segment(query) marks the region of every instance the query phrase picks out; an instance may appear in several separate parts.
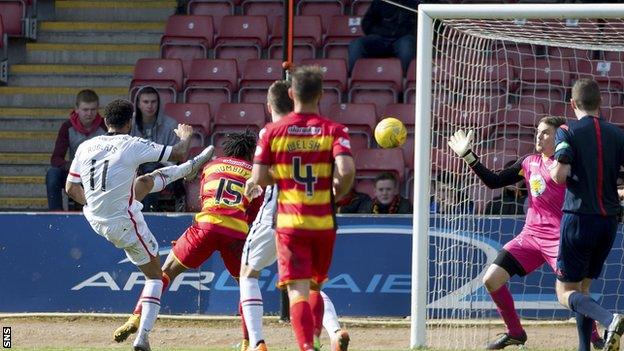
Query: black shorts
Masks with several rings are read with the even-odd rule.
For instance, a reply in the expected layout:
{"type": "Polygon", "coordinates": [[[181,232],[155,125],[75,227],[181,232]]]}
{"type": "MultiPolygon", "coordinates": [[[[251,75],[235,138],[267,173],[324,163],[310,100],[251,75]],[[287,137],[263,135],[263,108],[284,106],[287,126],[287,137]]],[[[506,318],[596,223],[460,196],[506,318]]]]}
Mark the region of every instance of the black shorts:
{"type": "Polygon", "coordinates": [[[561,222],[561,234],[557,267],[557,279],[563,282],[580,282],[585,278],[596,279],[600,274],[604,263],[610,251],[614,241],[618,224],[616,216],[610,216],[606,217],[595,215],[564,213],[561,222]]]}

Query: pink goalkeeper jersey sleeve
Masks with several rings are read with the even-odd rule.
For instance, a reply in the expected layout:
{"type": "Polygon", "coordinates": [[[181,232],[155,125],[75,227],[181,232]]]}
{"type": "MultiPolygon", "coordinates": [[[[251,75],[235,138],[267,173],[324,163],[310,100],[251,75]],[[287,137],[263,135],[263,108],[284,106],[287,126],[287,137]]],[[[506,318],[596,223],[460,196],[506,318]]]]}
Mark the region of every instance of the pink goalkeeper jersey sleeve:
{"type": "Polygon", "coordinates": [[[544,158],[539,154],[533,154],[526,157],[522,164],[522,172],[529,190],[528,205],[528,209],[524,228],[538,236],[548,239],[558,239],[560,235],[560,225],[565,192],[565,184],[557,184],[551,179],[549,170],[552,166],[554,162],[554,158],[544,158]]]}

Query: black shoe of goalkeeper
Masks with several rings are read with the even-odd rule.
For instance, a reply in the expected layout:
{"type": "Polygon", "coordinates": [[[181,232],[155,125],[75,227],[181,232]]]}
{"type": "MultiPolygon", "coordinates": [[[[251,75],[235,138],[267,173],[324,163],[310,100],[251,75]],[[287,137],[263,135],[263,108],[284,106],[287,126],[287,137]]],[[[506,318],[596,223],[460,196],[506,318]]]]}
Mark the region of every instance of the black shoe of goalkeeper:
{"type": "Polygon", "coordinates": [[[605,341],[605,351],[619,351],[621,337],[624,332],[624,315],[620,314],[615,314],[613,320],[604,333],[606,334],[605,341]]]}
{"type": "Polygon", "coordinates": [[[496,340],[488,344],[486,347],[487,350],[498,350],[503,349],[508,346],[519,345],[524,345],[527,340],[527,335],[523,330],[522,335],[516,337],[512,336],[507,333],[497,334],[500,336],[496,340]]]}

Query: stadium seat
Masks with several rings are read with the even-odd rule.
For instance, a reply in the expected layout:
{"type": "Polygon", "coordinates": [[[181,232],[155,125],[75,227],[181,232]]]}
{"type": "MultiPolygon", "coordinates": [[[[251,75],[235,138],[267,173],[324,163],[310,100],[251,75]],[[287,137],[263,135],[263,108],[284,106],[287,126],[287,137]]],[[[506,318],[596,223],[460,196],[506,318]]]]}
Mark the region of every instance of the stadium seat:
{"type": "Polygon", "coordinates": [[[0,83],[5,84],[8,80],[8,36],[4,29],[3,21],[2,20],[2,16],[0,16],[0,83]]]}
{"type": "Polygon", "coordinates": [[[24,37],[28,34],[26,29],[27,23],[26,17],[28,4],[23,0],[4,0],[0,2],[0,15],[2,18],[4,26],[4,31],[11,37],[24,37]]]}
{"type": "Polygon", "coordinates": [[[535,136],[535,129],[540,118],[543,117],[543,111],[539,111],[539,108],[533,109],[512,108],[512,109],[500,111],[496,116],[496,120],[504,130],[504,134],[526,134],[531,136],[535,136]]]}
{"type": "Polygon", "coordinates": [[[499,62],[503,61],[502,62],[515,68],[519,67],[521,62],[526,59],[533,58],[537,57],[535,53],[541,50],[539,46],[535,45],[523,44],[515,42],[501,42],[494,47],[494,56],[499,62]]]}
{"type": "Polygon", "coordinates": [[[496,112],[503,109],[504,103],[501,101],[504,97],[492,96],[482,96],[460,101],[451,101],[434,104],[433,112],[434,118],[434,127],[433,144],[442,147],[446,147],[446,142],[451,135],[458,129],[474,129],[476,140],[485,140],[490,135],[494,125],[493,120],[496,112]]]}
{"type": "Polygon", "coordinates": [[[297,5],[297,14],[309,16],[312,15],[316,15],[321,17],[323,33],[327,33],[332,16],[339,16],[345,14],[344,3],[340,0],[301,0],[297,5]]]}
{"type": "Polygon", "coordinates": [[[569,66],[572,72],[578,72],[580,62],[592,60],[596,52],[591,50],[578,49],[561,47],[553,47],[548,47],[548,57],[551,59],[560,60],[564,60],[569,62],[569,66]]]}
{"type": "Polygon", "coordinates": [[[544,91],[549,92],[554,100],[562,101],[565,100],[566,92],[571,82],[569,62],[557,60],[551,60],[543,58],[530,58],[522,61],[521,67],[516,67],[516,75],[520,80],[519,91],[523,94],[533,94],[539,91],[544,91]],[[555,97],[551,94],[559,92],[559,98],[555,97]]]}
{"type": "Polygon", "coordinates": [[[222,103],[231,102],[235,92],[237,91],[238,74],[236,61],[232,59],[202,59],[193,61],[191,67],[184,92],[184,101],[188,103],[208,103],[212,112],[216,112],[222,103]]]}
{"type": "Polygon", "coordinates": [[[373,198],[375,197],[374,190],[374,180],[372,179],[359,179],[361,180],[356,180],[355,187],[356,192],[367,194],[369,197],[373,198]]]}
{"type": "Polygon", "coordinates": [[[614,106],[609,109],[606,112],[604,116],[608,121],[619,126],[620,128],[624,129],[624,106],[614,106]]]}
{"type": "Polygon", "coordinates": [[[194,128],[194,134],[200,138],[201,146],[205,145],[206,136],[210,135],[211,129],[211,118],[210,107],[208,104],[192,103],[169,103],[165,105],[165,114],[175,119],[178,123],[182,123],[190,125],[194,128]]]}
{"type": "Polygon", "coordinates": [[[360,25],[361,21],[361,17],[351,16],[333,16],[330,21],[330,25],[325,38],[323,46],[323,58],[336,58],[345,59],[348,55],[348,46],[353,40],[364,35],[360,25]]]}
{"type": "Polygon", "coordinates": [[[335,104],[331,105],[328,115],[333,120],[344,125],[349,128],[349,133],[351,141],[352,150],[359,150],[372,147],[373,143],[373,133],[376,123],[375,105],[368,103],[355,103],[353,104],[335,104]]]}
{"type": "Polygon", "coordinates": [[[431,152],[430,159],[431,169],[434,174],[440,171],[446,171],[456,173],[461,171],[465,165],[465,162],[461,158],[457,157],[451,149],[446,145],[440,147],[432,147],[431,152]]]}
{"type": "MultiPolygon", "coordinates": [[[[294,23],[293,48],[293,58],[294,62],[298,62],[304,59],[312,59],[316,57],[317,49],[320,48],[322,41],[322,35],[321,18],[318,16],[295,16],[293,19],[294,23]]],[[[272,27],[271,38],[268,49],[268,57],[272,59],[282,59],[283,43],[283,17],[279,16],[272,27]]]]}
{"type": "Polygon", "coordinates": [[[151,59],[147,58],[137,60],[134,69],[133,78],[130,85],[130,90],[131,100],[133,101],[137,90],[145,86],[151,86],[158,90],[160,94],[161,104],[172,102],[176,102],[177,98],[177,92],[181,90],[183,85],[183,68],[182,61],[178,59],[151,59]]]}
{"type": "Polygon", "coordinates": [[[373,102],[376,106],[377,112],[380,113],[385,105],[398,102],[399,93],[402,92],[402,85],[403,73],[400,61],[396,58],[386,58],[384,59],[360,59],[356,62],[351,75],[351,79],[349,91],[349,102],[355,103],[364,102],[373,102]]]}
{"type": "Polygon", "coordinates": [[[397,148],[391,149],[365,149],[361,150],[355,154],[356,175],[356,179],[373,179],[382,172],[393,172],[401,182],[404,178],[404,174],[405,164],[402,150],[397,148]]]}
{"type": "Polygon", "coordinates": [[[224,59],[236,59],[238,71],[242,72],[245,62],[249,59],[260,59],[262,56],[262,50],[267,46],[268,28],[266,17],[262,16],[225,16],[222,21],[220,29],[215,43],[214,52],[215,58],[224,59]]]}
{"type": "Polygon", "coordinates": [[[267,101],[267,91],[270,85],[277,80],[281,80],[283,77],[282,60],[269,60],[249,59],[246,64],[239,84],[240,88],[238,95],[239,102],[244,103],[256,103],[265,104],[267,101]]]}
{"type": "Polygon", "coordinates": [[[403,101],[406,103],[415,103],[416,76],[416,61],[415,59],[410,62],[410,64],[408,67],[407,73],[404,86],[404,90],[403,101]]]}
{"type": "Polygon", "coordinates": [[[323,72],[323,95],[319,104],[320,108],[321,114],[327,115],[328,112],[331,105],[342,101],[342,94],[346,92],[348,79],[346,62],[342,59],[308,59],[301,62],[302,65],[316,65],[320,66],[323,72]]]}
{"type": "Polygon", "coordinates": [[[192,59],[208,58],[209,49],[213,47],[213,37],[214,33],[212,16],[200,15],[172,15],[168,19],[164,34],[161,40],[161,58],[177,58],[182,60],[184,69],[185,76],[188,76],[192,59]]]}
{"type": "Polygon", "coordinates": [[[353,0],[351,4],[351,14],[354,15],[359,16],[363,16],[372,2],[372,0],[353,0]]]}
{"type": "Polygon", "coordinates": [[[221,147],[223,138],[227,133],[234,132],[239,132],[248,129],[258,132],[265,124],[266,116],[265,104],[253,103],[223,103],[220,107],[215,117],[214,122],[211,144],[217,147],[221,147]]]}
{"type": "Polygon", "coordinates": [[[187,9],[187,13],[193,15],[209,15],[213,17],[213,22],[216,34],[220,28],[221,20],[228,15],[234,15],[235,11],[235,5],[237,5],[241,2],[238,0],[231,1],[229,0],[191,0],[188,4],[187,9]]]}
{"type": "Polygon", "coordinates": [[[606,51],[602,53],[602,58],[606,61],[624,62],[624,53],[622,52],[608,51],[606,51]]]}
{"type": "Polygon", "coordinates": [[[606,91],[621,92],[624,88],[624,62],[618,61],[602,61],[595,60],[591,61],[583,61],[578,63],[578,72],[579,78],[593,78],[599,84],[602,91],[606,91]]]}
{"type": "Polygon", "coordinates": [[[241,6],[242,10],[242,14],[248,16],[264,16],[267,18],[267,22],[269,29],[278,24],[283,25],[279,19],[284,13],[284,2],[280,0],[243,0],[241,6]]]}
{"type": "Polygon", "coordinates": [[[380,114],[378,120],[388,117],[393,117],[398,119],[403,122],[407,129],[409,133],[414,134],[415,116],[415,104],[392,103],[385,106],[381,115],[380,114]]]}

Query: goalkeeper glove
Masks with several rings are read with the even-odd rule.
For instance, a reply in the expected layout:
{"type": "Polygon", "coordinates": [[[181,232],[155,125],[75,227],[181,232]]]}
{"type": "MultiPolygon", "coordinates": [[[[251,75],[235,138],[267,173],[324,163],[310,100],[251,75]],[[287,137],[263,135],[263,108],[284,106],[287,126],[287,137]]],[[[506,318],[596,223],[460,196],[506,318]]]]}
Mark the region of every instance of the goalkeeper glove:
{"type": "Polygon", "coordinates": [[[473,143],[473,139],[474,135],[473,130],[469,130],[467,134],[462,130],[460,129],[453,134],[448,142],[449,147],[454,151],[457,156],[462,157],[468,165],[474,165],[478,160],[476,155],[471,149],[473,143]]]}

